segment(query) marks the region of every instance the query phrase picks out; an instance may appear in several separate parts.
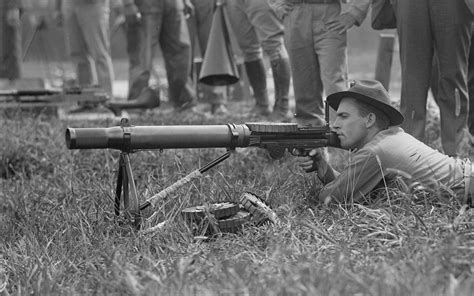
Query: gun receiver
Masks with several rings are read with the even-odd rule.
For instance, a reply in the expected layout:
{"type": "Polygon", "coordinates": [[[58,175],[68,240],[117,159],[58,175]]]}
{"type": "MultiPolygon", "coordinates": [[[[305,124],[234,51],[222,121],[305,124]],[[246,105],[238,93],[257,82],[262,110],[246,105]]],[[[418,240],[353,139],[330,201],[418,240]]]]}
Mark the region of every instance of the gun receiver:
{"type": "Polygon", "coordinates": [[[282,157],[285,150],[292,152],[296,149],[309,149],[327,146],[339,146],[337,135],[326,126],[308,127],[300,127],[295,123],[248,123],[244,124],[210,125],[181,125],[159,126],[131,126],[125,125],[106,128],[67,128],[66,133],[66,144],[69,149],[116,149],[124,151],[191,148],[223,148],[234,149],[238,147],[258,147],[268,149],[273,157],[282,157]]]}

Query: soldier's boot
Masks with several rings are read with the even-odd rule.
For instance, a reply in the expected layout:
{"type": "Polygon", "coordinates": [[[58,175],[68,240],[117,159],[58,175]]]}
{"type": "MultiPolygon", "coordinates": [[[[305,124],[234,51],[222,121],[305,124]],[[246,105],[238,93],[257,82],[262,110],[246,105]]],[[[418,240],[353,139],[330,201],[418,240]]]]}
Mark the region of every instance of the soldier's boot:
{"type": "Polygon", "coordinates": [[[256,113],[256,115],[267,116],[271,114],[269,104],[269,100],[267,90],[266,76],[265,67],[262,59],[257,60],[249,62],[245,62],[245,66],[249,81],[252,88],[256,103],[254,108],[252,110],[253,113],[256,113]]]}
{"type": "Polygon", "coordinates": [[[160,93],[159,88],[154,89],[150,87],[145,87],[140,93],[136,99],[126,101],[116,102],[107,102],[106,107],[110,109],[116,116],[120,115],[122,110],[131,109],[152,109],[160,106],[160,93]]]}
{"type": "Polygon", "coordinates": [[[271,66],[272,70],[275,89],[275,102],[272,115],[272,120],[279,121],[287,122],[292,121],[293,115],[290,109],[289,102],[290,79],[291,79],[290,67],[289,58],[279,58],[271,61],[271,66]]]}

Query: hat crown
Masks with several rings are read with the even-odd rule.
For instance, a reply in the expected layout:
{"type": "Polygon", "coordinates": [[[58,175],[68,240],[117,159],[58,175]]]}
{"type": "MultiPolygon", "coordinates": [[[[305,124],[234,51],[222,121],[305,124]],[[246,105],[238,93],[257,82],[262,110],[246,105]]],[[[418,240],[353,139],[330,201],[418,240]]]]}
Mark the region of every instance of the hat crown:
{"type": "Polygon", "coordinates": [[[342,99],[347,98],[352,98],[369,104],[383,112],[389,117],[390,125],[398,125],[402,123],[404,119],[402,114],[398,110],[391,106],[391,100],[387,91],[379,81],[373,80],[355,80],[350,83],[350,88],[346,91],[337,92],[332,94],[327,97],[327,101],[334,110],[337,110],[342,99]]]}
{"type": "Polygon", "coordinates": [[[360,94],[364,96],[369,97],[380,102],[390,105],[391,101],[388,93],[384,87],[379,81],[373,80],[356,80],[351,82],[351,86],[348,91],[360,94]]]}

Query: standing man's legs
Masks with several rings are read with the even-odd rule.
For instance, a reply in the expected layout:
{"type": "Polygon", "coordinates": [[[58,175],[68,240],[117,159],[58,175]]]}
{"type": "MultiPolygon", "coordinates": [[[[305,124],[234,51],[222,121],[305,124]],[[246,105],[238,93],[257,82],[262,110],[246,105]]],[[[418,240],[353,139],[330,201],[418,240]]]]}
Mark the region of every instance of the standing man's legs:
{"type": "Polygon", "coordinates": [[[247,15],[256,32],[261,45],[264,51],[269,58],[274,79],[275,95],[274,114],[284,120],[289,120],[292,116],[289,109],[289,92],[291,76],[290,71],[290,65],[287,51],[284,45],[284,30],[282,24],[268,4],[266,0],[247,0],[245,4],[247,15]]]}
{"type": "Polygon", "coordinates": [[[441,126],[441,135],[444,152],[449,155],[459,155],[462,141],[465,135],[464,133],[467,127],[468,103],[469,98],[467,84],[468,61],[471,33],[471,27],[466,7],[464,3],[460,1],[440,0],[431,2],[431,17],[432,21],[433,35],[437,58],[439,66],[439,77],[438,102],[440,110],[441,126]]]}
{"type": "Polygon", "coordinates": [[[162,49],[166,68],[169,87],[169,98],[175,108],[186,108],[194,104],[196,99],[194,90],[191,85],[189,76],[191,63],[190,54],[191,56],[191,49],[190,38],[184,14],[184,9],[182,1],[170,0],[163,0],[165,5],[161,16],[163,20],[161,25],[159,42],[162,49]]]}
{"type": "Polygon", "coordinates": [[[21,58],[22,60],[21,52],[22,54],[21,45],[21,28],[20,23],[16,24],[8,24],[6,21],[6,16],[7,10],[3,8],[0,12],[0,61],[1,59],[0,68],[0,78],[5,78],[10,80],[14,80],[20,78],[21,74],[21,58]]]}
{"type": "MultiPolygon", "coordinates": [[[[319,23],[314,25],[313,31],[314,47],[318,57],[320,66],[320,73],[324,91],[326,97],[334,93],[347,89],[347,34],[345,33],[341,34],[337,32],[330,31],[325,28],[323,24],[319,23]]],[[[321,16],[324,22],[327,23],[338,18],[341,12],[340,4],[336,3],[326,5],[325,14],[321,16]]]]}
{"type": "MultiPolygon", "coordinates": [[[[325,97],[336,92],[343,91],[347,88],[348,73],[347,64],[347,32],[341,34],[326,29],[325,24],[335,20],[341,15],[341,6],[338,2],[332,4],[327,4],[317,11],[321,14],[316,19],[323,20],[313,23],[313,31],[314,49],[318,58],[319,74],[322,84],[323,93],[325,97]]],[[[331,116],[336,116],[334,111],[331,116]]]]}
{"type": "Polygon", "coordinates": [[[468,80],[469,102],[469,109],[468,124],[469,130],[472,136],[474,136],[474,25],[471,25],[471,39],[469,55],[468,66],[468,80]]]}
{"type": "Polygon", "coordinates": [[[399,37],[401,67],[402,73],[401,104],[400,109],[405,118],[403,128],[410,134],[423,141],[425,136],[425,124],[427,95],[430,83],[434,47],[431,30],[429,0],[396,0],[395,4],[397,15],[397,29],[399,37]]]}
{"type": "Polygon", "coordinates": [[[154,52],[158,43],[159,33],[158,29],[161,28],[161,14],[157,13],[152,13],[141,11],[141,22],[127,28],[127,50],[129,57],[129,100],[136,99],[143,89],[149,86],[151,74],[152,73],[154,52]]]}
{"type": "Polygon", "coordinates": [[[246,11],[249,3],[245,0],[226,1],[226,7],[234,33],[244,56],[244,62],[246,70],[256,103],[253,110],[256,114],[265,116],[271,114],[269,106],[269,100],[267,90],[266,73],[260,41],[253,25],[246,11]]]}
{"type": "Polygon", "coordinates": [[[77,17],[90,55],[94,61],[99,85],[110,95],[113,95],[113,86],[114,74],[112,61],[110,53],[109,15],[110,15],[109,1],[98,1],[97,3],[78,5],[77,10],[77,17]]]}
{"type": "Polygon", "coordinates": [[[89,86],[97,82],[97,77],[95,77],[95,71],[92,71],[92,61],[87,51],[87,47],[80,27],[76,12],[75,5],[72,1],[64,1],[63,11],[64,19],[66,47],[69,55],[76,68],[77,80],[80,86],[89,86]]]}
{"type": "Polygon", "coordinates": [[[323,90],[321,78],[319,61],[314,49],[313,36],[313,13],[317,13],[322,5],[304,4],[297,4],[293,9],[283,20],[285,33],[285,40],[290,60],[291,72],[293,79],[293,85],[295,96],[295,106],[296,104],[295,116],[299,124],[318,124],[323,122],[325,110],[323,100],[323,90]]]}

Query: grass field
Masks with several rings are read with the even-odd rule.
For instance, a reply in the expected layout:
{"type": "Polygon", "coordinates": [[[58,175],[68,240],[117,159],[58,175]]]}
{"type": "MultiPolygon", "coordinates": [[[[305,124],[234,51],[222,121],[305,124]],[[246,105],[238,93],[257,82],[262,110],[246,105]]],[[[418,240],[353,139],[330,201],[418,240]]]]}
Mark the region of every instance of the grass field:
{"type": "MultiPolygon", "coordinates": [[[[32,294],[48,295],[52,294],[263,295],[309,294],[314,295],[471,295],[474,287],[473,266],[474,250],[473,213],[460,208],[454,201],[435,194],[426,198],[414,192],[389,192],[389,196],[369,206],[354,205],[348,208],[336,207],[309,207],[305,200],[314,181],[312,177],[301,172],[289,156],[279,160],[271,160],[265,151],[255,148],[238,149],[231,158],[199,179],[159,203],[157,222],[169,220],[161,230],[146,234],[139,232],[113,214],[113,198],[118,152],[106,150],[68,151],[63,140],[66,126],[112,126],[114,122],[66,122],[53,118],[34,119],[18,116],[11,119],[1,118],[1,157],[5,179],[1,179],[0,208],[0,290],[3,295],[32,294]],[[196,238],[179,213],[184,207],[226,200],[237,202],[244,190],[260,195],[273,208],[281,220],[279,225],[246,226],[241,233],[219,235],[207,242],[196,238]]],[[[131,156],[141,202],[155,193],[224,152],[218,149],[194,149],[138,152],[131,156]]],[[[170,112],[146,113],[135,119],[134,124],[222,123],[222,119],[196,115],[179,118],[170,112]]],[[[246,119],[235,115],[227,121],[240,123],[246,119]]],[[[237,109],[242,103],[232,103],[237,109]]]]}
{"type": "MultiPolygon", "coordinates": [[[[10,113],[0,119],[0,270],[0,295],[114,294],[149,295],[471,295],[474,290],[474,211],[461,208],[453,198],[435,187],[432,193],[418,192],[413,187],[404,192],[388,189],[371,205],[311,207],[306,200],[316,181],[313,176],[303,173],[295,164],[291,155],[279,160],[272,160],[264,149],[253,148],[239,149],[226,161],[172,195],[160,201],[153,219],[145,223],[168,221],[161,229],[148,233],[138,232],[122,217],[114,216],[113,203],[119,152],[111,150],[67,150],[63,136],[66,127],[111,126],[118,123],[110,119],[87,122],[61,120],[51,116],[33,117],[10,113]],[[263,198],[278,215],[281,223],[258,226],[248,224],[238,233],[224,233],[207,240],[198,239],[179,213],[183,208],[226,200],[237,202],[244,191],[252,192],[263,198]]],[[[141,202],[226,151],[221,149],[180,149],[174,150],[137,152],[130,156],[141,202]]],[[[254,120],[241,115],[251,106],[245,102],[230,102],[231,116],[222,118],[205,114],[175,114],[162,109],[133,116],[133,125],[192,124],[212,124],[239,123],[254,120]]],[[[438,119],[434,110],[429,119],[430,145],[439,148],[438,119]]],[[[335,164],[340,167],[345,163],[342,156],[335,164]]],[[[152,210],[144,210],[145,217],[150,217],[152,210]]]]}

